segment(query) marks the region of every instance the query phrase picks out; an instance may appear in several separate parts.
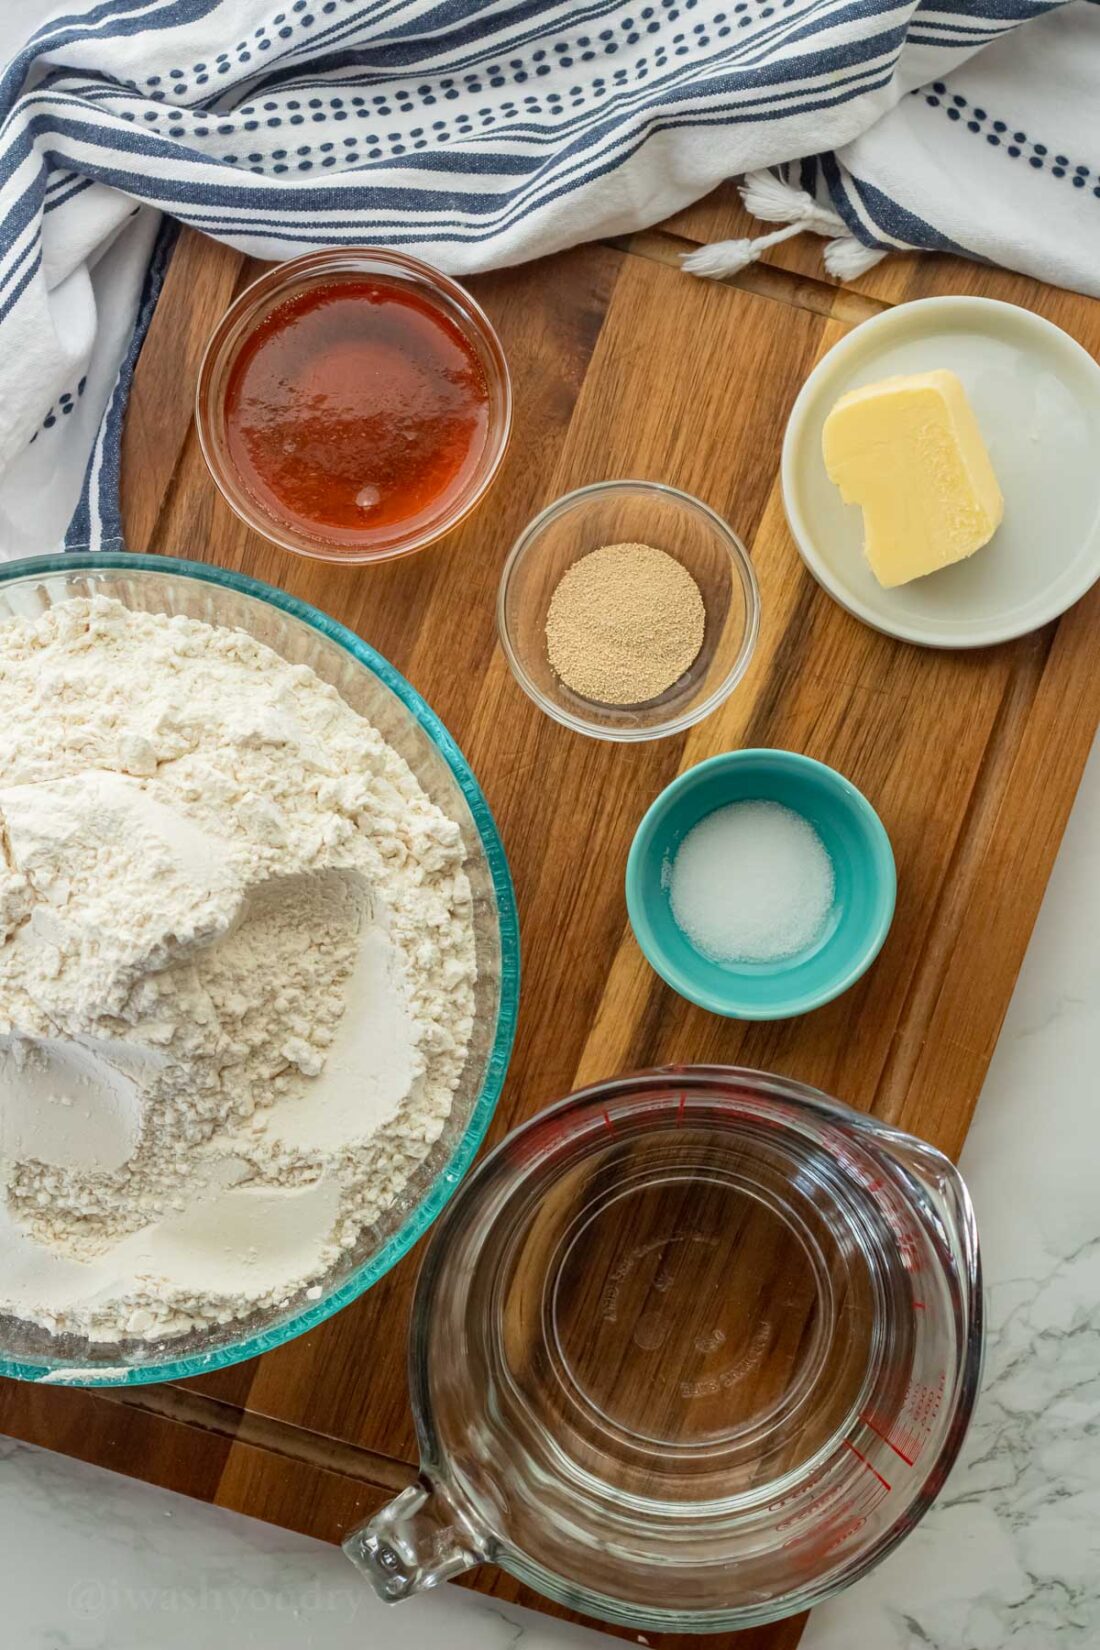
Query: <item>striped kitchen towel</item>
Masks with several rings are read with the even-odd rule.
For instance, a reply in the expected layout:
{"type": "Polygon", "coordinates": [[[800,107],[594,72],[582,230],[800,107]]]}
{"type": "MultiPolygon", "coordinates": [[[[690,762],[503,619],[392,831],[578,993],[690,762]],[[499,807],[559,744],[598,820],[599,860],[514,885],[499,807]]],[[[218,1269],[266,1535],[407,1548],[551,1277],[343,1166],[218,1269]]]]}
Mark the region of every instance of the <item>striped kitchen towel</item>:
{"type": "MultiPolygon", "coordinates": [[[[749,206],[781,227],[763,240],[808,229],[831,238],[831,268],[853,274],[891,247],[948,248],[1098,291],[1100,12],[1089,0],[399,0],[60,0],[43,23],[44,0],[2,0],[0,34],[7,56],[0,101],[0,556],[118,544],[118,440],[130,375],[179,221],[267,259],[343,242],[401,245],[458,274],[533,257],[599,235],[623,233],[660,219],[734,174],[751,171],[749,206]]],[[[723,274],[759,254],[761,242],[721,243],[688,260],[695,273],[723,274]]]]}

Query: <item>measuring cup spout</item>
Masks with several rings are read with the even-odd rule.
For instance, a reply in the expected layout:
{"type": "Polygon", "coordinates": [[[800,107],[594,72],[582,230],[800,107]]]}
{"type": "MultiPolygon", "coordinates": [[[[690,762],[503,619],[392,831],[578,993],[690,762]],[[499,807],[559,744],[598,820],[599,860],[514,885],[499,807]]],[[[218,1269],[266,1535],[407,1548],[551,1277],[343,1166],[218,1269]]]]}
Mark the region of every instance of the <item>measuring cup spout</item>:
{"type": "Polygon", "coordinates": [[[896,1161],[909,1173],[925,1194],[929,1214],[940,1221],[959,1270],[960,1282],[968,1292],[980,1291],[981,1277],[977,1232],[974,1213],[966,1187],[954,1166],[939,1150],[913,1137],[892,1130],[888,1146],[896,1161]]]}
{"type": "Polygon", "coordinates": [[[344,1539],[343,1551],[366,1576],[382,1601],[392,1603],[431,1588],[480,1563],[485,1555],[456,1527],[452,1510],[437,1490],[424,1479],[410,1486],[344,1539]]]}

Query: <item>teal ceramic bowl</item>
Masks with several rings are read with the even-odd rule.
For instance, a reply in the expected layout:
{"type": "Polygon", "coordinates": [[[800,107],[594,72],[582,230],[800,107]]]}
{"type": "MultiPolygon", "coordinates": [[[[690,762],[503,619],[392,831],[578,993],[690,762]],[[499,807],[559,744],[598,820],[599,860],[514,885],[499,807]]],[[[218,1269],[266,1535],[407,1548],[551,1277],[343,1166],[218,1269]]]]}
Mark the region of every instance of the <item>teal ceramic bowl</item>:
{"type": "Polygon", "coordinates": [[[896,891],[895,863],[888,835],[872,806],[847,779],[830,767],[802,755],[782,750],[746,749],[719,755],[685,772],[662,792],[641,821],[628,857],[625,892],[630,920],[641,950],[657,973],[683,997],[716,1014],[744,1020],[773,1020],[801,1015],[836,998],[862,976],[880,950],[892,921],[896,891]],[[666,872],[686,835],[706,816],[727,804],[751,800],[775,801],[802,815],[818,833],[832,861],[835,879],[834,905],[821,935],[808,947],[786,958],[764,962],[717,963],[699,952],[676,925],[670,906],[666,872]]]}

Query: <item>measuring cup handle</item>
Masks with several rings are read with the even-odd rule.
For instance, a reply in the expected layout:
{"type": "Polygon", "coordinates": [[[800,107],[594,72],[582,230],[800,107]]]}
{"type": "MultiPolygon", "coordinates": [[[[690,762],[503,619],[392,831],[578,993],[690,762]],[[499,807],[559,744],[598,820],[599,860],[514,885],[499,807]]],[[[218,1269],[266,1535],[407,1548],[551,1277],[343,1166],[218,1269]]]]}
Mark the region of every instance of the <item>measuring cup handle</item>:
{"type": "Polygon", "coordinates": [[[452,1510],[436,1489],[424,1479],[410,1486],[344,1539],[343,1551],[366,1576],[382,1601],[394,1604],[413,1594],[433,1587],[480,1563],[486,1555],[456,1528],[452,1510]]]}

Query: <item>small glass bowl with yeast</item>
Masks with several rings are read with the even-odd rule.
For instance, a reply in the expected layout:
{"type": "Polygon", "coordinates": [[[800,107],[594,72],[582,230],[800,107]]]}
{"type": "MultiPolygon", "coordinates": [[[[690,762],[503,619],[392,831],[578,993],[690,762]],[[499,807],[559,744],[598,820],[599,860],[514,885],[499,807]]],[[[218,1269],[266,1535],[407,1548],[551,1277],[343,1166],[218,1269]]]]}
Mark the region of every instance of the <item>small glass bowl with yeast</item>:
{"type": "MultiPolygon", "coordinates": [[[[546,715],[575,732],[606,741],[637,742],[679,733],[706,717],[727,699],[745,675],[755,647],[760,621],[760,596],[748,551],[727,523],[702,501],[671,486],[646,480],[622,479],[586,485],[552,502],[525,528],[505,563],[498,594],[498,630],[505,656],[520,687],[546,715]],[[547,626],[556,593],[568,574],[592,552],[623,548],[661,551],[691,577],[702,612],[702,635],[695,658],[663,692],[636,702],[611,703],[578,690],[559,674],[550,655],[547,626]]],[[[595,652],[605,651],[598,634],[587,638],[595,652]]]]}
{"type": "Polygon", "coordinates": [[[270,542],[301,555],[332,562],[364,564],[414,553],[448,534],[474,510],[492,484],[508,447],[512,413],[510,376],[500,340],[483,310],[461,286],[428,265],[392,250],[344,248],[310,254],[268,270],[233,302],[208,342],[198,379],[195,420],[205,461],[221,494],[241,519],[270,542]]]}

